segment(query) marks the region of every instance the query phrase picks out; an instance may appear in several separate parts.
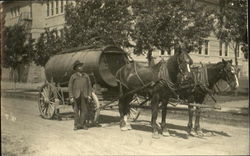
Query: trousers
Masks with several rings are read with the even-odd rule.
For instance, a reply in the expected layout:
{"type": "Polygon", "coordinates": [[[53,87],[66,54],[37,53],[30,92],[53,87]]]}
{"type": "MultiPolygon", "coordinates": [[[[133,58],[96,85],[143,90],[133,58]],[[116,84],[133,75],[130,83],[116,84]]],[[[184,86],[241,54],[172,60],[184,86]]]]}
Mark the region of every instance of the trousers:
{"type": "Polygon", "coordinates": [[[88,113],[87,102],[86,98],[81,94],[79,98],[75,99],[74,106],[73,104],[74,114],[74,126],[80,128],[78,127],[83,127],[86,123],[87,118],[88,114],[86,113],[88,113]]]}

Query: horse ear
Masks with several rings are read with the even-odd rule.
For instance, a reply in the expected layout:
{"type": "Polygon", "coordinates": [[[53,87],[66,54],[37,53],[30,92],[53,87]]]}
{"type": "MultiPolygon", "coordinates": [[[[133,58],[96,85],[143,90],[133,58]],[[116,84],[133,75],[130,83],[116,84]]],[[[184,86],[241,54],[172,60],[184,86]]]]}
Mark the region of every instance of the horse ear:
{"type": "Polygon", "coordinates": [[[232,63],[232,59],[228,61],[230,62],[229,63],[233,64],[232,63]]]}
{"type": "Polygon", "coordinates": [[[222,62],[225,63],[226,62],[222,57],[222,62]]]}

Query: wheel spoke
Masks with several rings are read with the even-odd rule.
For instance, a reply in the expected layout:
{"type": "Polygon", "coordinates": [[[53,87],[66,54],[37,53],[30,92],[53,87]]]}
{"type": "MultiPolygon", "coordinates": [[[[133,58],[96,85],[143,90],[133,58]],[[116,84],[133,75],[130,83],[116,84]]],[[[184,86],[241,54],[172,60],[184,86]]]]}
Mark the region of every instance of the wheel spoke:
{"type": "Polygon", "coordinates": [[[131,112],[136,112],[138,111],[133,108],[130,108],[131,112]]]}
{"type": "Polygon", "coordinates": [[[40,94],[39,104],[37,105],[39,105],[39,109],[42,116],[43,117],[49,119],[53,117],[54,113],[54,102],[55,96],[53,90],[53,85],[52,87],[49,83],[48,85],[44,85],[44,86],[41,91],[40,94]]]}
{"type": "Polygon", "coordinates": [[[130,112],[130,116],[133,120],[135,118],[135,114],[132,112],[130,112]]]}

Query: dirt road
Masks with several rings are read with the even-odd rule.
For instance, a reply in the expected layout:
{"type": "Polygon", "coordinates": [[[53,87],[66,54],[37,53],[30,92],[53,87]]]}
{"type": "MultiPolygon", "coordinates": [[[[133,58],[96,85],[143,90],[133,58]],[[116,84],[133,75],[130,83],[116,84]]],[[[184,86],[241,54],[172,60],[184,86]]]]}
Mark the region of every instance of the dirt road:
{"type": "Polygon", "coordinates": [[[97,127],[86,130],[73,131],[73,120],[69,120],[59,121],[42,119],[39,115],[36,101],[30,101],[17,99],[1,98],[1,113],[2,151],[3,155],[156,155],[199,154],[204,154],[213,155],[218,154],[233,155],[240,154],[249,155],[249,135],[248,128],[202,123],[203,130],[206,135],[204,138],[189,137],[186,132],[187,120],[178,120],[168,119],[168,125],[172,136],[168,137],[162,137],[159,139],[152,139],[151,134],[151,129],[149,124],[150,116],[141,116],[139,121],[132,124],[133,130],[125,132],[119,130],[119,116],[118,112],[110,111],[102,111],[101,122],[102,127],[97,127]]]}

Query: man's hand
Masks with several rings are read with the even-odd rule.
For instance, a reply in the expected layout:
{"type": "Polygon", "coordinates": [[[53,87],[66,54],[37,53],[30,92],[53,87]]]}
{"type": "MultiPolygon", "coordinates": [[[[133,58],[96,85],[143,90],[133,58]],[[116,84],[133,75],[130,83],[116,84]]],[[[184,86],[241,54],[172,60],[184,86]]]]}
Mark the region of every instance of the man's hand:
{"type": "Polygon", "coordinates": [[[76,101],[75,100],[72,96],[70,99],[70,104],[72,104],[76,101]]]}

